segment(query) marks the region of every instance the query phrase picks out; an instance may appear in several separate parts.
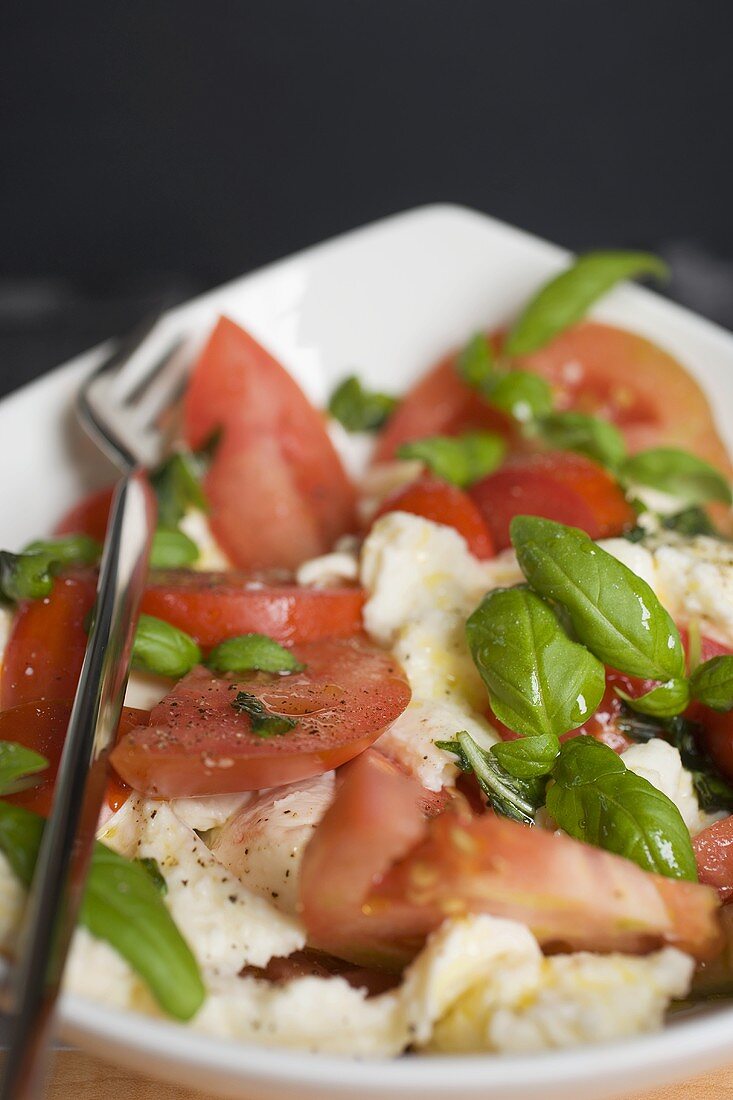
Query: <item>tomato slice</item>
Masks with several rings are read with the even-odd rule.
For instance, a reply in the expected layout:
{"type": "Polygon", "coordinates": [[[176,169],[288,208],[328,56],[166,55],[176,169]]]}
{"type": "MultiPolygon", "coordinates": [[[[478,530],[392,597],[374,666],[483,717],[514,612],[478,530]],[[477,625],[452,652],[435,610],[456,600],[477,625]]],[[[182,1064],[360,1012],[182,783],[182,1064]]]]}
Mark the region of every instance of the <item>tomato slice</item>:
{"type": "Polygon", "coordinates": [[[90,570],[64,574],[55,580],[51,594],[43,599],[25,601],[18,606],[3,659],[0,675],[0,703],[4,710],[22,703],[46,700],[67,700],[73,698],[87,643],[86,620],[94,602],[96,591],[96,574],[90,570]]]}
{"type": "Polygon", "coordinates": [[[213,533],[234,564],[242,568],[292,567],[331,548],[338,536],[355,529],[355,494],[326,431],[323,415],[312,406],[293,379],[274,358],[247,333],[231,321],[221,317],[193,371],[185,400],[185,435],[193,450],[202,447],[216,432],[221,434],[204,486],[210,508],[209,518],[213,533]]]}
{"type": "Polygon", "coordinates": [[[498,551],[510,546],[509,525],[514,516],[523,514],[540,516],[583,529],[594,539],[614,536],[635,524],[635,514],[618,485],[604,469],[585,457],[568,452],[548,452],[513,456],[497,471],[476,483],[469,491],[491,533],[498,551]]]}
{"type": "Polygon", "coordinates": [[[256,673],[249,677],[213,677],[203,668],[193,669],[151,713],[150,726],[130,733],[120,740],[111,757],[119,776],[137,790],[164,798],[254,790],[283,785],[331,770],[362,752],[407,707],[411,691],[400,668],[389,654],[361,638],[310,642],[297,648],[298,658],[306,665],[304,672],[282,677],[256,673]],[[249,719],[230,705],[240,690],[256,696],[268,710],[293,717],[297,722],[295,729],[278,736],[262,737],[252,730],[249,719]]]}
{"type": "Polygon", "coordinates": [[[596,322],[586,322],[568,329],[548,345],[520,361],[519,365],[542,375],[554,386],[556,406],[560,409],[574,409],[612,420],[622,432],[631,452],[661,446],[682,447],[706,459],[729,475],[733,472],[727,452],[719,436],[709,404],[697,381],[666,351],[637,334],[596,322]]]}
{"type": "Polygon", "coordinates": [[[692,842],[696,858],[700,882],[713,886],[717,889],[722,901],[727,902],[733,895],[733,815],[712,823],[693,838],[692,842]]]}
{"type": "MultiPolygon", "coordinates": [[[[49,762],[48,768],[38,775],[37,785],[12,795],[3,796],[6,800],[45,816],[50,812],[55,781],[71,712],[71,701],[52,700],[22,703],[0,713],[0,741],[13,741],[42,754],[49,762]]],[[[147,711],[124,707],[119,724],[121,731],[139,725],[147,719],[147,711]]]]}
{"type": "Polygon", "coordinates": [[[721,946],[716,894],[702,886],[646,873],[630,861],[566,837],[522,826],[487,812],[480,816],[447,812],[420,826],[413,791],[397,782],[405,777],[383,775],[369,785],[362,773],[358,783],[345,782],[310,840],[301,869],[302,911],[309,937],[317,947],[366,965],[398,965],[411,958],[446,917],[483,912],[527,924],[546,950],[581,950],[644,953],[664,944],[673,944],[701,959],[715,957],[721,946]],[[398,856],[411,837],[423,835],[406,855],[398,856]],[[368,874],[373,888],[365,890],[368,874]]]}
{"type": "Polygon", "coordinates": [[[353,636],[362,631],[362,610],[365,599],[364,591],[356,586],[302,587],[278,574],[258,574],[235,572],[215,573],[176,570],[153,573],[142,603],[142,611],[166,621],[190,634],[206,649],[227,638],[250,632],[266,634],[281,643],[290,644],[353,636]]]}
{"type": "Polygon", "coordinates": [[[110,486],[94,492],[85,497],[65,514],[56,526],[54,533],[58,535],[71,534],[85,534],[100,542],[104,541],[114,487],[110,486]]]}
{"type": "Polygon", "coordinates": [[[510,418],[488,404],[475,389],[463,382],[456,370],[457,353],[452,353],[419,379],[403,398],[377,440],[374,456],[374,462],[393,460],[402,444],[433,435],[455,435],[472,430],[492,431],[513,442],[517,431],[510,418]]]}
{"type": "MultiPolygon", "coordinates": [[[[421,787],[379,752],[372,748],[344,769],[342,781],[334,800],[317,827],[304,853],[300,874],[300,895],[302,915],[311,944],[334,954],[369,963],[389,964],[391,954],[388,942],[371,944],[364,928],[364,917],[361,904],[374,884],[396,860],[406,855],[425,833],[426,822],[420,807],[421,787]]],[[[397,950],[394,961],[399,964],[402,955],[397,950]]]]}
{"type": "Polygon", "coordinates": [[[464,538],[471,553],[483,560],[493,557],[495,553],[491,536],[479,510],[467,494],[455,486],[430,476],[424,476],[389,495],[376,513],[375,520],[388,512],[401,511],[421,516],[436,523],[452,527],[464,538]]]}

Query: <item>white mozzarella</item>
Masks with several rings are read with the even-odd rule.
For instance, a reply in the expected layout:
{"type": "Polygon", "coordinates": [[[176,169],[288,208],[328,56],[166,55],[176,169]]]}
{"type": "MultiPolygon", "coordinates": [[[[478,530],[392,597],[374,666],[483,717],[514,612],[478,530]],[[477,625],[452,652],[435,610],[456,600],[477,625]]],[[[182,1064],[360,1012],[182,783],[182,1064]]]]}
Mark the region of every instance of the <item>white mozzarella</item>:
{"type": "Polygon", "coordinates": [[[232,563],[217,542],[211,530],[206,514],[197,508],[188,508],[179,524],[180,530],[190,538],[197,546],[199,550],[199,557],[192,567],[197,570],[206,571],[218,571],[232,569],[232,563]]]}
{"type": "Polygon", "coordinates": [[[171,691],[173,685],[170,679],[138,670],[132,670],[129,677],[124,700],[125,706],[148,710],[152,709],[158,703],[171,691]]]}
{"type": "Polygon", "coordinates": [[[329,773],[282,787],[262,792],[218,829],[213,839],[211,850],[219,862],[233,872],[252,892],[266,899],[283,912],[296,913],[299,875],[303,852],[314,830],[333,799],[335,781],[334,772],[329,773]]]}
{"type": "Polygon", "coordinates": [[[353,551],[338,550],[304,562],[297,570],[296,578],[299,585],[319,587],[344,581],[353,581],[357,579],[359,567],[357,554],[353,551]]]}

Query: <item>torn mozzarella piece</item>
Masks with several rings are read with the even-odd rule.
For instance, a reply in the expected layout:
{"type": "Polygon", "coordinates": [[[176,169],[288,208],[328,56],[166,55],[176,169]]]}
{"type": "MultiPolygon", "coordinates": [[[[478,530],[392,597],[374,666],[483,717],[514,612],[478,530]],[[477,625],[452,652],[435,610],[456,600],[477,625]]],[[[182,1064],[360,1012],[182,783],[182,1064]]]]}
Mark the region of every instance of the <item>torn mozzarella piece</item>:
{"type": "Polygon", "coordinates": [[[346,581],[355,581],[358,576],[359,567],[357,553],[345,550],[339,550],[307,561],[298,567],[296,574],[297,583],[301,585],[318,587],[346,581]]]}
{"type": "Polygon", "coordinates": [[[206,795],[194,797],[184,797],[171,800],[169,804],[176,817],[191,829],[201,832],[206,832],[223,824],[254,798],[254,791],[237,793],[216,795],[206,795]]]}
{"type": "Polygon", "coordinates": [[[124,706],[146,710],[150,710],[155,706],[170,692],[172,683],[170,679],[138,670],[132,670],[129,677],[124,700],[124,706]]]}
{"type": "Polygon", "coordinates": [[[221,827],[213,839],[211,850],[217,860],[235,874],[252,892],[269,901],[282,912],[295,913],[297,908],[299,873],[304,849],[333,798],[335,782],[334,772],[329,772],[307,780],[262,792],[221,827]]]}
{"type": "Polygon", "coordinates": [[[304,946],[305,938],[302,926],[247,889],[238,878],[222,865],[193,830],[183,823],[166,803],[132,798],[116,813],[99,838],[123,855],[155,859],[168,886],[165,901],[180,931],[189,944],[205,974],[218,975],[237,974],[246,965],[265,966],[273,956],[287,955],[304,946]]]}

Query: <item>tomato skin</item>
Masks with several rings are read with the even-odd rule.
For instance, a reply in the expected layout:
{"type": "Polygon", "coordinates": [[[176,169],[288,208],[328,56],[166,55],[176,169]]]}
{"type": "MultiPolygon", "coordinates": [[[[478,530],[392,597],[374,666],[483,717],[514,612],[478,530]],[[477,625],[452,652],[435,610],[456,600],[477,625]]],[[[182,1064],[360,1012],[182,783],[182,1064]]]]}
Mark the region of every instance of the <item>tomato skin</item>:
{"type": "Polygon", "coordinates": [[[29,702],[73,699],[87,643],[86,620],[94,602],[96,591],[96,573],[80,570],[56,577],[50,596],[42,599],[24,601],[18,606],[3,659],[0,675],[0,705],[5,709],[29,702]]]}
{"type": "Polygon", "coordinates": [[[195,450],[206,444],[214,433],[222,433],[203,484],[210,508],[209,521],[215,537],[236,566],[244,569],[292,567],[331,548],[337,537],[355,529],[355,494],[328,435],[323,415],[313,407],[293,379],[276,360],[247,333],[231,321],[221,317],[194,368],[185,399],[184,416],[186,441],[195,450]]]}
{"type": "Polygon", "coordinates": [[[476,506],[467,494],[455,486],[430,476],[423,476],[410,484],[391,493],[382,504],[375,516],[375,520],[387,513],[397,511],[408,512],[440,524],[452,527],[465,539],[469,550],[475,557],[485,560],[495,556],[494,546],[488,528],[476,506]]]}
{"type": "Polygon", "coordinates": [[[568,329],[545,347],[519,360],[517,365],[540,374],[553,385],[556,406],[559,410],[572,409],[609,419],[620,428],[632,453],[652,447],[667,446],[690,450],[730,475],[733,473],[727,452],[718,434],[709,404],[697,381],[667,352],[639,335],[609,325],[588,321],[568,329]]]}
{"type": "Polygon", "coordinates": [[[568,452],[545,452],[513,456],[497,471],[476,483],[469,491],[491,533],[498,551],[511,546],[509,528],[512,518],[521,514],[541,516],[564,524],[581,528],[595,539],[611,537],[634,525],[636,515],[616,483],[605,470],[585,457],[568,452]]]}
{"type": "Polygon", "coordinates": [[[177,570],[153,573],[142,601],[142,611],[162,619],[190,634],[205,650],[226,639],[245,633],[263,633],[286,645],[332,638],[350,637],[363,631],[362,610],[365,599],[365,592],[356,586],[302,587],[280,576],[237,572],[216,573],[177,570]]]}
{"type": "Polygon", "coordinates": [[[110,486],[94,492],[85,497],[76,505],[66,512],[55,528],[54,533],[58,535],[73,534],[85,534],[103,543],[105,536],[114,487],[110,486]]]}
{"type": "Polygon", "coordinates": [[[433,435],[455,435],[472,430],[493,431],[511,442],[515,440],[516,430],[509,417],[489,405],[476,390],[468,386],[459,376],[456,369],[457,354],[452,353],[417,381],[404,397],[378,437],[374,455],[374,462],[388,461],[397,457],[397,450],[402,444],[433,435]]]}
{"type": "Polygon", "coordinates": [[[119,741],[112,754],[112,764],[122,779],[139,792],[165,798],[256,790],[284,785],[329,771],[364,751],[406,707],[412,693],[401,669],[389,654],[361,638],[308,642],[295,650],[306,670],[281,677],[258,673],[215,677],[203,667],[192,670],[151,713],[149,727],[134,730],[119,741]],[[293,716],[297,727],[280,736],[258,736],[246,715],[233,709],[232,703],[240,690],[256,696],[271,712],[293,716]]]}
{"type": "Polygon", "coordinates": [[[710,824],[692,839],[693,848],[696,858],[700,882],[716,887],[722,901],[726,904],[733,896],[733,815],[710,824]]]}
{"type": "MultiPolygon", "coordinates": [[[[43,816],[48,816],[52,802],[54,786],[71,712],[71,700],[51,700],[21,703],[0,713],[0,741],[12,741],[38,752],[48,760],[49,766],[44,772],[40,773],[37,785],[12,795],[3,796],[5,800],[24,807],[43,816]]],[[[147,720],[147,711],[124,707],[119,724],[121,732],[147,720]]]]}

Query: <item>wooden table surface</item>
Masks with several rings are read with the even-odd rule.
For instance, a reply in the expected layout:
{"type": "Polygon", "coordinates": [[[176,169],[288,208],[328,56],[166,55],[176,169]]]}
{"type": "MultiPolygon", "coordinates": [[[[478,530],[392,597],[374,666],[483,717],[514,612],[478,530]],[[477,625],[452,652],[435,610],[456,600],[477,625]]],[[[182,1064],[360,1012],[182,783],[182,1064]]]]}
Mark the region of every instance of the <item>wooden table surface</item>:
{"type": "MultiPolygon", "coordinates": [[[[102,1062],[78,1051],[65,1050],[57,1052],[49,1094],[50,1100],[152,1100],[206,1100],[207,1094],[198,1091],[150,1080],[117,1066],[102,1062]]],[[[687,1082],[623,1098],[623,1100],[733,1100],[733,1066],[729,1069],[703,1075],[687,1082]]],[[[575,1092],[571,1100],[583,1100],[582,1094],[575,1092]]],[[[242,1094],[239,1100],[247,1100],[246,1094],[242,1094]]]]}

